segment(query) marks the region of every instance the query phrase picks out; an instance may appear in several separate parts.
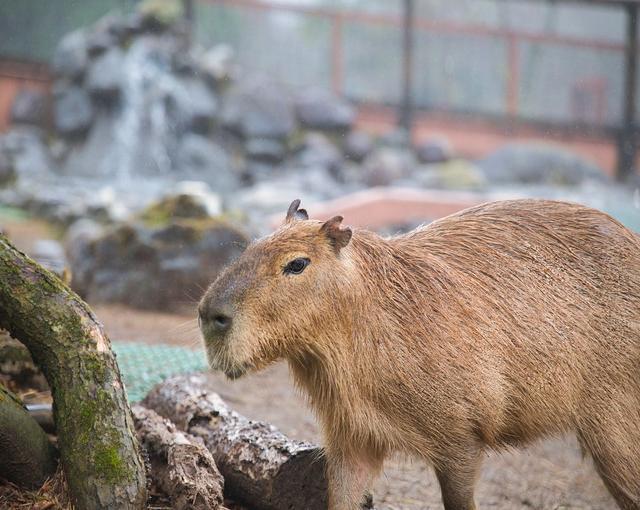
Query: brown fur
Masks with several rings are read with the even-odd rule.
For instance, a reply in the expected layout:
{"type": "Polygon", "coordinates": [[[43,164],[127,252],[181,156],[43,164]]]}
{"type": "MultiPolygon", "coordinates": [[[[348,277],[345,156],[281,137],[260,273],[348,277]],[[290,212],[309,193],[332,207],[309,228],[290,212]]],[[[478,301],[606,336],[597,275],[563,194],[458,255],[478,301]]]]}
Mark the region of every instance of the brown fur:
{"type": "Polygon", "coordinates": [[[296,383],[303,389],[322,423],[329,469],[331,510],[356,508],[366,486],[390,453],[403,452],[425,459],[435,466],[446,510],[473,510],[473,487],[484,450],[524,444],[541,437],[573,431],[594,460],[601,477],[622,509],[640,509],[640,238],[604,213],[578,205],[542,200],[518,200],[485,204],[450,216],[406,234],[385,239],[368,231],[342,229],[335,217],[327,225],[290,214],[279,231],[255,243],[211,285],[199,306],[203,332],[212,365],[234,377],[282,358],[288,361],[296,383]],[[221,310],[234,319],[231,328],[222,335],[211,328],[211,317],[221,310]],[[298,256],[312,261],[301,274],[282,274],[287,263],[298,256]]]}

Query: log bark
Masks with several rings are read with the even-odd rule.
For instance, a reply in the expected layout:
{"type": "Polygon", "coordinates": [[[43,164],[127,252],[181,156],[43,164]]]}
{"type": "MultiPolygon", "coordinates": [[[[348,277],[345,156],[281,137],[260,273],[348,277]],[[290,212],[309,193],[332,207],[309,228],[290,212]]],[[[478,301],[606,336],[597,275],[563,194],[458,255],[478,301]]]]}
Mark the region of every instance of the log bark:
{"type": "Polygon", "coordinates": [[[151,482],[160,492],[170,497],[173,510],[223,510],[223,487],[224,481],[217,468],[211,453],[196,438],[178,430],[172,422],[163,418],[154,411],[136,404],[132,409],[138,438],[148,457],[151,482]]]}
{"type": "Polygon", "coordinates": [[[57,463],[55,449],[42,429],[27,412],[18,398],[0,384],[0,477],[8,480],[17,485],[31,490],[38,489],[55,471],[57,463]]]}
{"type": "Polygon", "coordinates": [[[143,509],[146,499],[146,479],[144,466],[134,432],[133,421],[117,365],[107,336],[89,307],[54,275],[17,250],[5,237],[0,235],[0,326],[27,346],[35,363],[41,368],[52,390],[61,459],[70,491],[77,507],[82,510],[107,509],[143,509]]]}
{"type": "Polygon", "coordinates": [[[205,377],[200,375],[174,377],[155,387],[143,401],[143,405],[153,409],[176,424],[179,428],[202,440],[213,456],[225,480],[225,491],[229,497],[258,510],[325,510],[327,506],[327,484],[325,476],[325,463],[320,449],[309,443],[291,440],[269,424],[250,420],[229,409],[218,395],[208,390],[205,377]]]}

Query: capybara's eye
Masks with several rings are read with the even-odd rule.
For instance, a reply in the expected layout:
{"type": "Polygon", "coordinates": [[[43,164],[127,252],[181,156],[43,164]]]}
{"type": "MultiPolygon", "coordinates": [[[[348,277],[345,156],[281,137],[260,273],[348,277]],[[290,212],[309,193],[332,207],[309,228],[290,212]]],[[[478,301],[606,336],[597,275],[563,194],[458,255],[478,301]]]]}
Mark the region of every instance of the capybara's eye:
{"type": "Polygon", "coordinates": [[[288,263],[284,269],[284,274],[299,274],[303,272],[305,268],[309,265],[311,259],[307,258],[296,258],[288,263]]]}

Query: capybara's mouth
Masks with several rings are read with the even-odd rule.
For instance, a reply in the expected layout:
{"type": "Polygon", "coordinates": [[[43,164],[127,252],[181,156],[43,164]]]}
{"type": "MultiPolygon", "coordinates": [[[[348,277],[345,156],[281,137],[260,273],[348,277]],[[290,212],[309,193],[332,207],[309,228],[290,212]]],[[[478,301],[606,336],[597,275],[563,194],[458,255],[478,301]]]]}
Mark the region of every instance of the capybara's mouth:
{"type": "Polygon", "coordinates": [[[243,363],[242,365],[226,369],[224,372],[227,377],[231,380],[235,380],[243,376],[249,371],[251,367],[251,363],[243,363]]]}

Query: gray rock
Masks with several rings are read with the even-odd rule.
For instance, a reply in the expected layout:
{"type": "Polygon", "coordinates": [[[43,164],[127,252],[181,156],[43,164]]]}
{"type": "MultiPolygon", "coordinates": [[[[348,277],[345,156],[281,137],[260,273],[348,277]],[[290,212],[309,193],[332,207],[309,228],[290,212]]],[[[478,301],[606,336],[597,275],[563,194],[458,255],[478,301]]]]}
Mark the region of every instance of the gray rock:
{"type": "Polygon", "coordinates": [[[72,227],[65,242],[73,276],[72,287],[90,302],[117,302],[147,309],[174,309],[198,297],[202,291],[217,275],[222,268],[241,253],[248,241],[246,235],[236,228],[219,220],[202,220],[196,225],[183,220],[170,220],[168,224],[160,226],[146,226],[140,223],[123,223],[97,232],[90,226],[72,227]]]}
{"type": "Polygon", "coordinates": [[[92,124],[94,113],[93,105],[89,96],[85,90],[75,85],[64,87],[59,87],[54,93],[53,114],[54,128],[56,132],[63,136],[70,136],[72,137],[85,134],[92,124]]]}
{"type": "Polygon", "coordinates": [[[88,59],[86,35],[83,30],[77,30],[66,35],[57,46],[52,59],[52,71],[55,76],[67,78],[71,80],[76,80],[84,75],[88,59]]]}
{"type": "Polygon", "coordinates": [[[41,127],[45,127],[46,117],[47,98],[45,93],[41,91],[32,89],[21,89],[15,97],[11,107],[11,119],[12,123],[33,125],[41,127]]]}
{"type": "Polygon", "coordinates": [[[419,162],[425,164],[442,163],[451,159],[453,155],[451,145],[446,139],[438,138],[430,138],[419,143],[415,148],[415,153],[419,162]]]}
{"type": "Polygon", "coordinates": [[[277,163],[282,161],[286,155],[286,148],[282,141],[268,138],[254,138],[256,137],[247,139],[245,145],[245,149],[247,157],[253,160],[271,163],[277,163]]]}
{"type": "Polygon", "coordinates": [[[232,79],[236,73],[234,59],[234,51],[229,45],[221,44],[213,47],[206,51],[199,59],[199,66],[202,73],[209,83],[215,86],[218,86],[232,79]]]}
{"type": "Polygon", "coordinates": [[[110,100],[115,98],[119,95],[123,81],[123,69],[124,63],[122,51],[118,48],[112,48],[107,51],[93,60],[88,70],[85,84],[89,92],[93,95],[97,97],[110,100]]]}
{"type": "Polygon", "coordinates": [[[183,137],[179,146],[176,161],[175,175],[183,179],[195,179],[207,182],[215,192],[225,194],[237,188],[238,184],[237,175],[225,150],[215,143],[204,137],[196,134],[188,134],[183,137]]]}
{"type": "Polygon", "coordinates": [[[328,92],[319,90],[308,90],[303,93],[297,98],[295,106],[296,115],[301,125],[305,128],[319,130],[344,132],[351,128],[355,119],[355,111],[351,105],[344,100],[333,95],[328,92]]]}
{"type": "Polygon", "coordinates": [[[218,112],[218,102],[213,92],[200,80],[190,78],[179,81],[180,86],[172,88],[166,99],[167,110],[169,115],[174,121],[178,132],[190,131],[203,134],[209,133],[217,118],[218,112]]]}
{"type": "Polygon", "coordinates": [[[327,169],[334,175],[338,173],[342,163],[342,156],[339,150],[323,133],[306,133],[302,148],[299,153],[297,159],[298,163],[304,167],[319,166],[327,169]]]}
{"type": "Polygon", "coordinates": [[[262,138],[281,139],[288,138],[293,132],[296,126],[292,104],[288,98],[288,94],[282,88],[266,83],[259,83],[255,84],[243,84],[229,91],[226,97],[222,112],[222,125],[227,129],[247,138],[262,138]]]}
{"type": "Polygon", "coordinates": [[[374,149],[374,144],[371,136],[364,132],[360,131],[352,131],[345,136],[343,147],[343,151],[345,158],[357,163],[361,163],[374,149]]]}
{"type": "Polygon", "coordinates": [[[48,147],[45,142],[43,132],[37,128],[29,126],[22,126],[14,128],[3,136],[0,141],[0,146],[12,163],[15,174],[18,179],[40,178],[55,173],[56,167],[48,147]]]}
{"type": "Polygon", "coordinates": [[[589,180],[604,182],[609,180],[605,172],[592,163],[584,160],[575,154],[567,150],[551,144],[539,143],[513,143],[506,145],[478,162],[491,184],[542,184],[575,186],[589,180]]]}
{"type": "Polygon", "coordinates": [[[412,162],[409,154],[405,151],[387,147],[382,147],[375,150],[363,163],[363,177],[367,186],[386,186],[409,175],[412,166],[412,162]]]}

